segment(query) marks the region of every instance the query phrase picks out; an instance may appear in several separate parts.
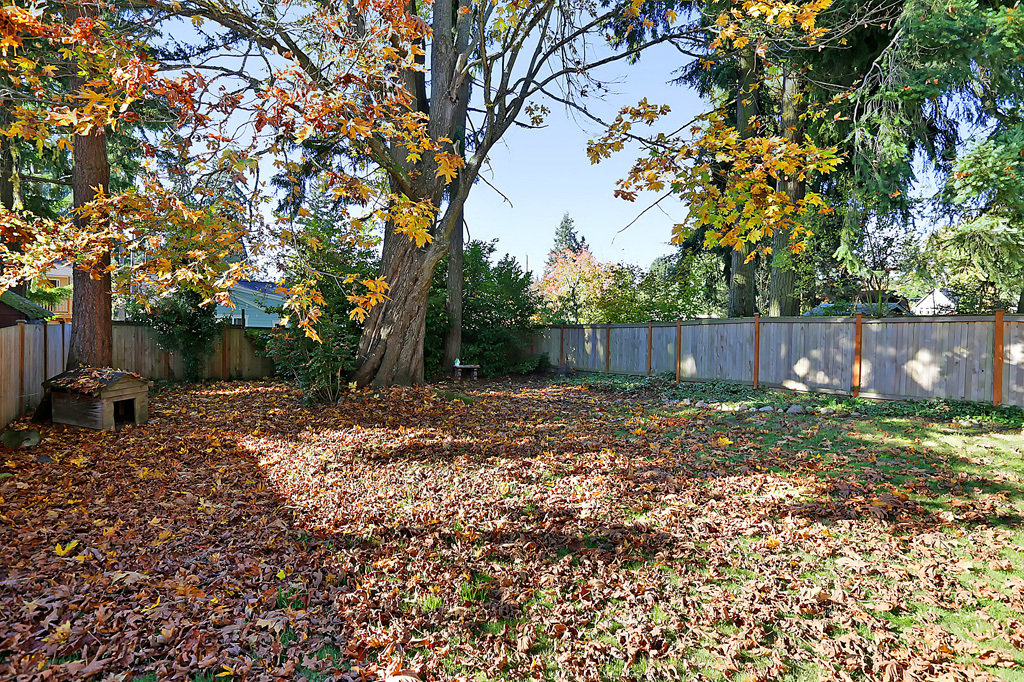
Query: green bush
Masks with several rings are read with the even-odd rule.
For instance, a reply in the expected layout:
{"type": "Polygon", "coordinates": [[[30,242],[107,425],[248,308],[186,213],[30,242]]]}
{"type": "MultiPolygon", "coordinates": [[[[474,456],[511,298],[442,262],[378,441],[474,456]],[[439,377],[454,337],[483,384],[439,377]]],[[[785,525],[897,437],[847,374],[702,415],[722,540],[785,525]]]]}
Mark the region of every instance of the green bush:
{"type": "MultiPolygon", "coordinates": [[[[463,363],[481,365],[481,376],[497,376],[512,373],[527,373],[537,369],[542,361],[540,356],[525,356],[533,326],[530,320],[538,311],[538,300],[531,288],[531,277],[512,256],[506,255],[493,265],[490,259],[497,249],[494,242],[473,241],[465,248],[462,345],[460,359],[463,363]]],[[[430,291],[424,352],[426,375],[435,376],[447,373],[448,369],[442,367],[444,337],[450,323],[445,311],[447,264],[446,258],[436,269],[430,291]]]]}
{"type": "Polygon", "coordinates": [[[304,330],[295,327],[281,328],[261,333],[266,355],[274,361],[278,374],[293,380],[302,391],[304,400],[308,404],[337,402],[347,387],[347,377],[354,369],[354,360],[359,337],[358,327],[349,320],[346,309],[338,310],[333,308],[322,314],[316,326],[317,331],[321,338],[319,342],[306,336],[304,330]]]}
{"type": "Polygon", "coordinates": [[[212,303],[205,306],[201,305],[204,299],[201,293],[190,290],[179,290],[168,297],[159,299],[152,303],[148,313],[140,309],[132,310],[129,319],[146,324],[156,332],[158,345],[166,351],[180,353],[183,361],[183,380],[196,383],[200,378],[200,368],[212,352],[221,334],[224,323],[216,317],[216,306],[212,303]]]}
{"type": "Polygon", "coordinates": [[[308,404],[337,402],[347,388],[348,377],[354,369],[360,328],[349,316],[352,305],[348,298],[354,286],[345,282],[346,275],[373,276],[378,266],[377,241],[368,231],[353,239],[344,213],[330,197],[329,192],[322,191],[308,199],[309,214],[297,218],[295,225],[299,228],[291,235],[290,252],[285,261],[285,283],[308,280],[311,273],[317,273],[317,288],[323,299],[315,329],[321,341],[307,337],[304,328],[293,326],[260,333],[265,354],[273,360],[278,374],[295,382],[303,393],[304,401],[308,404]]]}

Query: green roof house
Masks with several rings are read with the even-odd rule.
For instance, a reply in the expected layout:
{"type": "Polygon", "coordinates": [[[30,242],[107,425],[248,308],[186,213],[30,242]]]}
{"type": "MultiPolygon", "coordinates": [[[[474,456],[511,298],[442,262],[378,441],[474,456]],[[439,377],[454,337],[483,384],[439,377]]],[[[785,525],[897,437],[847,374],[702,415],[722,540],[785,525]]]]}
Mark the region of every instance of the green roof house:
{"type": "Polygon", "coordinates": [[[0,295],[0,328],[16,325],[20,319],[29,322],[38,322],[53,316],[52,312],[11,291],[7,291],[0,295]]]}

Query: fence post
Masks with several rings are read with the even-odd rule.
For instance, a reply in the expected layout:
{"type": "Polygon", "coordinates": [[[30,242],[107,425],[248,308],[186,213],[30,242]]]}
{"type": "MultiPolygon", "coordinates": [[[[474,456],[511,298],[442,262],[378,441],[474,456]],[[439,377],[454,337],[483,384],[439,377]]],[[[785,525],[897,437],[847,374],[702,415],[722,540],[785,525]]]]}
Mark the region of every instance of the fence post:
{"type": "Polygon", "coordinates": [[[26,363],[25,352],[25,320],[18,320],[19,330],[19,395],[18,402],[19,408],[18,412],[19,416],[24,412],[25,406],[25,367],[26,363]]]}
{"type": "Polygon", "coordinates": [[[67,356],[66,341],[66,320],[61,319],[61,373],[66,369],[67,356]]]}
{"type": "Polygon", "coordinates": [[[605,374],[610,373],[610,353],[611,331],[611,322],[606,322],[606,333],[605,356],[605,374]]]}
{"type": "Polygon", "coordinates": [[[228,360],[227,356],[228,338],[228,329],[226,325],[223,327],[221,350],[221,377],[222,381],[227,381],[228,375],[228,360]]]}
{"type": "Polygon", "coordinates": [[[46,319],[42,320],[43,338],[43,361],[44,375],[43,377],[44,381],[50,378],[48,364],[48,323],[46,319]]]}
{"type": "Polygon", "coordinates": [[[993,356],[993,406],[1000,406],[1002,402],[1002,393],[1004,349],[1004,311],[998,309],[995,313],[994,345],[993,356]]]}
{"type": "Polygon", "coordinates": [[[759,388],[759,367],[760,345],[760,314],[754,314],[754,342],[753,365],[753,388],[759,388]]]}
{"type": "Polygon", "coordinates": [[[650,376],[652,372],[652,356],[653,334],[653,320],[648,320],[648,333],[647,356],[647,375],[650,376]]]}
{"type": "Polygon", "coordinates": [[[560,347],[559,364],[559,368],[564,367],[564,342],[565,328],[564,324],[560,326],[560,347]]]}
{"type": "Polygon", "coordinates": [[[681,376],[681,323],[682,317],[677,318],[677,322],[675,350],[675,362],[676,382],[679,383],[681,376]]]}
{"type": "Polygon", "coordinates": [[[853,397],[859,397],[861,390],[862,364],[862,343],[863,321],[863,314],[859,312],[856,316],[855,335],[855,341],[852,390],[853,397]]]}

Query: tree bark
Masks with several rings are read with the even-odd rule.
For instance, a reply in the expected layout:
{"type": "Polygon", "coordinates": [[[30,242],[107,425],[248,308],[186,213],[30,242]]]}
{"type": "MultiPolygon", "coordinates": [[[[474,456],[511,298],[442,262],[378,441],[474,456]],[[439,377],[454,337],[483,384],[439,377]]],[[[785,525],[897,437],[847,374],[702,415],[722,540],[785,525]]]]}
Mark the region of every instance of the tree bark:
{"type": "Polygon", "coordinates": [[[1018,300],[1017,309],[1017,315],[1024,315],[1024,290],[1022,290],[1018,300]]]}
{"type": "MultiPolygon", "coordinates": [[[[799,316],[800,308],[799,298],[795,295],[796,281],[796,274],[790,250],[791,233],[789,229],[779,229],[773,235],[773,258],[771,272],[769,299],[769,317],[799,316]]],[[[791,74],[785,79],[782,101],[782,131],[784,139],[799,144],[803,143],[804,125],[801,119],[802,107],[799,100],[800,88],[796,78],[791,74]]],[[[794,175],[779,181],[779,190],[786,193],[794,204],[803,199],[806,192],[806,182],[794,175]]]]}
{"type": "Polygon", "coordinates": [[[461,357],[463,315],[464,253],[464,211],[460,210],[459,216],[450,236],[448,254],[447,293],[445,309],[449,322],[449,326],[444,338],[443,371],[447,372],[455,365],[455,360],[461,357]]]}
{"type": "MultiPolygon", "coordinates": [[[[0,137],[0,207],[8,211],[14,210],[15,204],[15,189],[14,174],[15,170],[13,148],[13,141],[6,137],[0,137]]],[[[27,283],[20,282],[9,289],[14,293],[23,296],[27,293],[27,283]]],[[[2,118],[6,119],[6,114],[0,114],[2,118]]]]}
{"type": "MultiPolygon", "coordinates": [[[[446,314],[450,324],[444,338],[442,368],[447,373],[461,355],[463,315],[464,257],[464,237],[465,231],[464,208],[460,207],[456,221],[449,238],[447,283],[446,284],[446,314]]],[[[458,91],[458,98],[456,114],[457,128],[456,142],[459,146],[459,152],[465,156],[465,142],[471,79],[466,78],[458,91]]],[[[457,176],[451,185],[449,195],[454,198],[459,196],[463,177],[457,176]]]]}
{"type": "MultiPolygon", "coordinates": [[[[745,243],[737,246],[732,253],[731,274],[729,284],[730,293],[728,313],[729,317],[749,317],[754,315],[756,295],[754,261],[749,259],[753,246],[745,243]]],[[[756,57],[753,49],[749,48],[740,55],[740,80],[737,92],[737,117],[736,124],[737,130],[742,138],[749,137],[753,132],[750,127],[754,112],[757,93],[753,86],[756,82],[756,57]]]]}
{"type": "MultiPolygon", "coordinates": [[[[380,274],[390,285],[389,300],[371,310],[362,331],[353,379],[360,385],[384,386],[420,384],[424,382],[423,349],[429,291],[434,270],[447,250],[452,232],[462,229],[461,212],[472,181],[472,177],[450,185],[447,211],[434,225],[433,242],[419,248],[406,236],[386,226],[380,274]]],[[[458,81],[457,51],[470,43],[468,24],[460,20],[453,3],[435,2],[432,11],[433,40],[431,44],[429,69],[431,88],[429,97],[421,83],[425,77],[421,71],[407,71],[405,87],[415,102],[414,109],[429,113],[427,129],[431,139],[464,140],[468,102],[468,78],[458,81]]],[[[404,152],[393,156],[417,182],[408,196],[418,200],[428,199],[437,207],[441,207],[446,184],[435,176],[436,166],[413,169],[404,152]]],[[[451,152],[463,154],[453,143],[451,152]]],[[[408,3],[407,8],[414,12],[416,3],[408,3]]],[[[392,189],[400,192],[392,176],[392,189]]]]}
{"type": "Polygon", "coordinates": [[[357,358],[357,369],[352,379],[359,384],[380,387],[391,385],[415,385],[424,383],[424,361],[423,354],[428,296],[433,273],[444,252],[444,248],[433,245],[418,247],[405,235],[395,231],[387,226],[382,259],[381,273],[391,285],[389,300],[376,306],[367,318],[360,340],[357,358]]]}
{"type": "MultiPolygon", "coordinates": [[[[69,344],[68,369],[86,366],[97,367],[110,367],[112,363],[112,301],[110,267],[111,260],[108,252],[100,261],[95,272],[75,268],[73,273],[72,328],[69,344]]],[[[75,135],[73,149],[73,203],[75,211],[74,221],[78,230],[88,229],[88,223],[78,215],[78,210],[96,197],[95,188],[108,192],[110,172],[105,132],[102,127],[96,127],[87,135],[75,135]]],[[[95,16],[96,8],[84,3],[71,11],[71,18],[95,16]]],[[[72,91],[83,89],[89,77],[75,74],[69,81],[72,91]]]]}

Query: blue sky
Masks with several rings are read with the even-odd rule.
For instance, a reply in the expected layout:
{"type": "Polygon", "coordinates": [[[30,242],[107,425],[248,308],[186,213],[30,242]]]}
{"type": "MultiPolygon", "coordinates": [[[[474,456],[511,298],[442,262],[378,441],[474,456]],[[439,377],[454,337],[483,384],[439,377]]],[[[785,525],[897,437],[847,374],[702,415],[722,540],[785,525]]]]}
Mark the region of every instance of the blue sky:
{"type": "MultiPolygon", "coordinates": [[[[466,207],[466,219],[471,239],[498,239],[498,254],[510,253],[539,275],[553,239],[554,231],[566,211],[574,220],[578,233],[585,237],[598,260],[633,263],[646,268],[656,257],[670,252],[671,226],[682,219],[685,212],[679,202],[669,198],[620,234],[656,197],[647,195],[633,204],[613,197],[616,180],[626,175],[639,150],[628,149],[594,167],[586,156],[586,143],[600,133],[600,126],[577,115],[573,117],[561,103],[544,102],[551,109],[546,128],[539,130],[512,128],[490,154],[491,171],[484,170],[484,176],[512,201],[512,206],[483,182],[476,183],[466,207]]],[[[611,120],[622,106],[635,104],[645,96],[652,103],[669,104],[673,111],[659,128],[671,131],[707,107],[691,89],[667,83],[684,58],[672,48],[662,48],[646,53],[638,64],[612,64],[596,74],[603,80],[616,80],[604,101],[593,100],[592,111],[604,120],[611,120]]]]}

